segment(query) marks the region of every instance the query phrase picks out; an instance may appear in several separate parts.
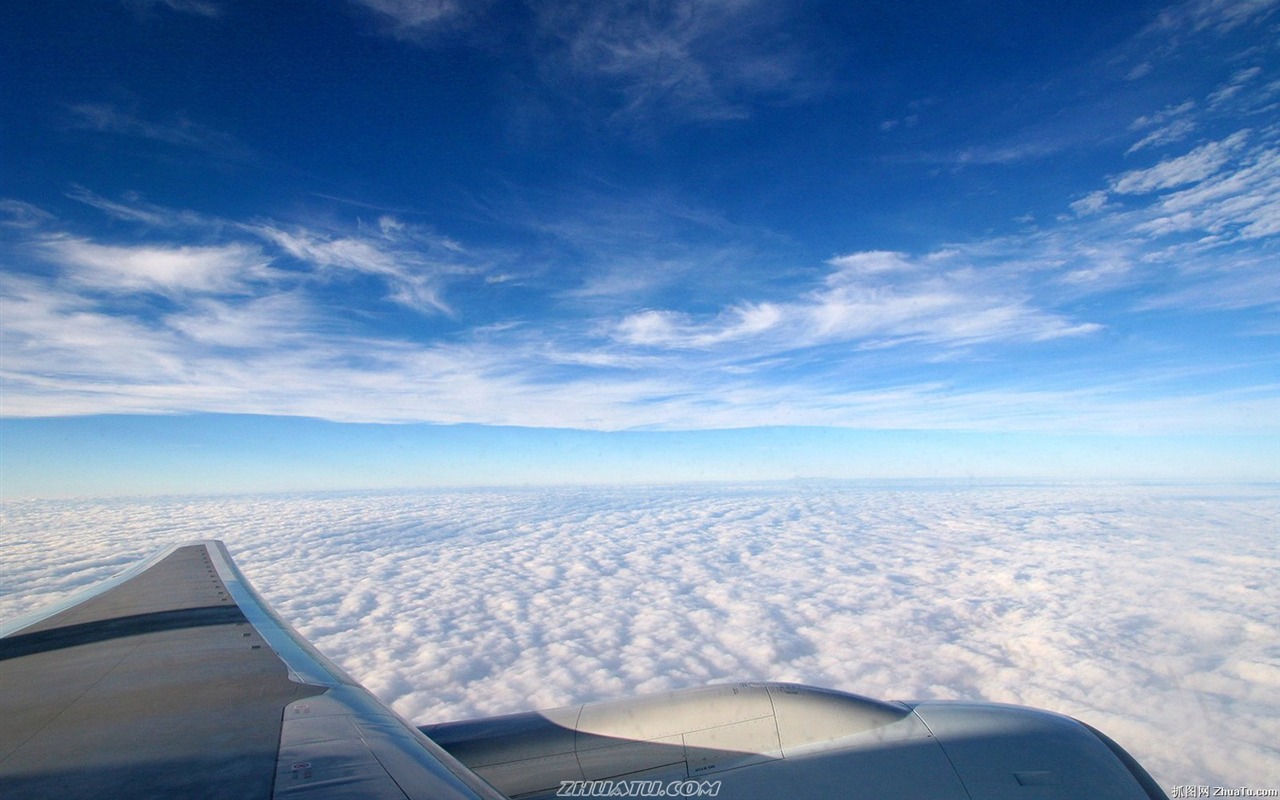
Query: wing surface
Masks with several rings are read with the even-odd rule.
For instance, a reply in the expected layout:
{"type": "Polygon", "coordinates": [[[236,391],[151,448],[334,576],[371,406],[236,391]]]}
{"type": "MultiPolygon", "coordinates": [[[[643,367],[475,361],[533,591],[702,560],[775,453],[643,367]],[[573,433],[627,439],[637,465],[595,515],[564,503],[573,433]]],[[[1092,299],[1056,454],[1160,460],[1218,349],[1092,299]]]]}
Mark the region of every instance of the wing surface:
{"type": "Polygon", "coordinates": [[[343,797],[438,800],[501,800],[502,796],[376,699],[281,621],[239,573],[221,542],[209,540],[169,547],[138,566],[44,614],[21,619],[0,628],[0,793],[7,798],[205,798],[326,800],[343,797]]]}

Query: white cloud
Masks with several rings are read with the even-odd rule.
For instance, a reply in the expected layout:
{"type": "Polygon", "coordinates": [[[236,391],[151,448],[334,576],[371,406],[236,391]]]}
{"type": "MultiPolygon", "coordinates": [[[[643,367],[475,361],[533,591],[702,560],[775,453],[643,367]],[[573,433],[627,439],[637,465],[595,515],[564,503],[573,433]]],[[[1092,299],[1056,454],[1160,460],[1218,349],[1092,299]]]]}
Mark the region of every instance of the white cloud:
{"type": "Polygon", "coordinates": [[[138,223],[154,228],[173,228],[180,227],[213,230],[215,231],[226,225],[224,221],[202,215],[192,211],[180,211],[145,202],[135,195],[129,195],[122,201],[114,201],[99,195],[81,186],[75,186],[67,193],[68,197],[103,212],[111,218],[127,222],[138,223]]]}
{"type": "Polygon", "coordinates": [[[1247,140],[1250,132],[1246,130],[1237,132],[1223,140],[1207,143],[1184,155],[1164,160],[1153,167],[1127,172],[1112,180],[1110,188],[1112,192],[1123,194],[1145,194],[1204,180],[1219,171],[1234,154],[1238,152],[1247,140]]]}
{"type": "Polygon", "coordinates": [[[27,202],[6,198],[0,200],[0,215],[4,215],[0,222],[1,226],[16,229],[35,229],[55,220],[53,216],[39,207],[27,202]]]}
{"type": "Polygon", "coordinates": [[[472,23],[474,14],[488,4],[481,0],[389,0],[350,0],[355,4],[371,10],[387,27],[385,31],[396,38],[422,41],[443,30],[454,30],[472,23]]]}
{"type": "MultiPolygon", "coordinates": [[[[614,119],[628,123],[661,118],[702,121],[738,119],[749,115],[752,103],[765,99],[785,102],[813,94],[821,81],[806,54],[782,41],[774,32],[785,25],[783,6],[751,0],[663,0],[642,4],[618,0],[558,0],[526,4],[535,24],[510,35],[526,37],[544,85],[558,92],[572,85],[575,91],[601,92],[614,119]]],[[[481,0],[351,0],[375,13],[392,36],[430,44],[441,30],[483,38],[487,29],[503,23],[487,11],[495,4],[481,0]]]]}
{"type": "Polygon", "coordinates": [[[1191,186],[1164,195],[1146,210],[1147,220],[1136,226],[1137,230],[1160,235],[1200,230],[1206,234],[1204,242],[1209,244],[1226,239],[1260,239],[1280,234],[1280,148],[1268,147],[1254,150],[1241,159],[1237,168],[1208,176],[1191,186]]]}
{"type": "Polygon", "coordinates": [[[961,166],[971,165],[1011,164],[1024,161],[1039,159],[1058,153],[1070,143],[1065,141],[1046,138],[1043,132],[1037,132],[1033,135],[1008,144],[984,145],[965,149],[945,159],[961,166]]]}
{"type": "Polygon", "coordinates": [[[739,306],[727,310],[711,325],[699,324],[691,315],[669,311],[645,311],[627,316],[617,325],[617,334],[620,339],[631,345],[682,348],[705,348],[723,345],[762,334],[783,322],[783,310],[775,305],[766,303],[757,305],[739,306]]]}
{"type": "Polygon", "coordinates": [[[436,722],[739,679],[795,680],[890,699],[973,699],[1034,705],[1077,716],[1109,733],[1150,769],[1159,784],[1274,786],[1279,782],[1280,678],[1275,661],[1274,489],[1242,487],[845,485],[800,488],[763,486],[443,492],[421,494],[6,503],[3,539],[7,569],[0,600],[7,618],[107,576],[158,546],[191,538],[222,537],[255,586],[315,645],[412,720],[436,722]]]}
{"type": "Polygon", "coordinates": [[[306,299],[297,292],[264,295],[238,304],[203,297],[179,312],[169,316],[164,322],[172,331],[198,345],[235,348],[247,351],[266,349],[291,349],[314,344],[324,324],[306,299]]]}
{"type": "Polygon", "coordinates": [[[455,0],[356,0],[361,4],[393,18],[400,24],[406,27],[428,26],[456,15],[460,12],[460,4],[455,0]]]}
{"type": "Polygon", "coordinates": [[[241,291],[247,282],[269,277],[268,261],[257,248],[241,244],[210,246],[127,246],[98,244],[89,240],[69,237],[49,237],[39,245],[48,257],[64,267],[70,280],[88,287],[116,293],[151,292],[174,295],[190,292],[204,293],[241,291]]]}
{"type": "Polygon", "coordinates": [[[617,0],[539,4],[535,10],[541,34],[550,47],[546,62],[549,68],[558,69],[577,80],[616,91],[622,100],[615,114],[627,118],[672,114],[681,119],[717,120],[742,118],[750,113],[745,97],[787,99],[802,97],[815,90],[814,72],[802,70],[803,54],[780,44],[768,31],[782,10],[775,4],[736,0],[691,1],[671,0],[639,6],[617,0]]]}
{"type": "MultiPolygon", "coordinates": [[[[111,409],[119,413],[154,410],[155,395],[167,395],[171,403],[177,387],[188,385],[192,363],[185,356],[184,347],[164,331],[131,318],[102,313],[93,302],[75,292],[53,289],[40,282],[13,276],[0,277],[0,317],[3,321],[5,348],[5,414],[23,416],[71,413],[94,413],[94,409],[111,409]]],[[[201,380],[216,381],[216,376],[204,375],[201,380]]]]}
{"type": "Polygon", "coordinates": [[[1143,61],[1130,69],[1125,76],[1125,80],[1132,81],[1138,80],[1146,76],[1152,72],[1153,68],[1152,64],[1148,61],[1143,61]]]}
{"type": "Polygon", "coordinates": [[[1150,147],[1157,147],[1183,140],[1189,135],[1196,130],[1196,123],[1190,119],[1178,119],[1168,125],[1155,130],[1145,136],[1129,148],[1125,153],[1128,155],[1150,147]]]}
{"type": "Polygon", "coordinates": [[[1239,93],[1249,81],[1263,73],[1262,68],[1255,66],[1240,70],[1233,74],[1227,83],[1209,95],[1208,102],[1211,107],[1219,105],[1239,93]]]}
{"type": "Polygon", "coordinates": [[[1125,248],[1107,244],[1083,245],[1078,247],[1079,264],[1060,274],[1057,279],[1062,284],[1096,288],[1111,286],[1129,279],[1133,268],[1133,260],[1131,255],[1125,248]]]}
{"type": "MultiPolygon", "coordinates": [[[[659,352],[552,339],[536,327],[499,325],[476,331],[469,341],[422,344],[368,336],[326,317],[301,290],[248,297],[205,295],[167,314],[149,318],[104,311],[96,298],[31,277],[5,276],[0,282],[0,315],[5,331],[5,414],[16,417],[113,413],[209,412],[306,416],[345,421],[422,421],[611,430],[639,427],[681,430],[782,425],[827,425],[882,429],[940,429],[1122,432],[1257,431],[1271,395],[1160,391],[1160,370],[1132,372],[1133,387],[1111,383],[1095,388],[966,387],[901,377],[885,385],[834,380],[824,372],[780,382],[770,379],[785,342],[771,343],[777,351],[747,343],[771,335],[750,330],[817,323],[792,307],[782,319],[776,309],[743,307],[741,316],[721,329],[667,328],[659,352]],[[672,346],[698,344],[714,351],[669,351],[672,346]],[[718,344],[699,341],[694,336],[720,336],[718,344]]],[[[972,340],[1003,331],[1046,337],[1085,332],[1048,324],[1023,310],[992,308],[969,319],[963,313],[932,321],[933,335],[972,340]]],[[[900,363],[889,351],[867,350],[869,369],[880,359],[900,363]]],[[[863,347],[885,343],[869,338],[863,347]]]]}
{"type": "Polygon", "coordinates": [[[1138,130],[1144,128],[1163,125],[1171,120],[1179,118],[1185,115],[1196,107],[1195,101],[1187,100],[1180,104],[1168,106],[1158,112],[1148,115],[1139,116],[1130,126],[1130,130],[1138,130]]]}
{"type": "Polygon", "coordinates": [[[841,283],[851,276],[868,275],[876,275],[899,272],[914,272],[915,266],[901,253],[886,251],[867,251],[847,254],[831,258],[825,263],[836,268],[837,272],[828,278],[829,285],[841,283]]]}
{"type": "Polygon", "coordinates": [[[250,157],[248,151],[232,136],[181,116],[171,122],[151,120],[105,103],[81,103],[69,107],[72,126],[82,129],[144,139],[198,149],[223,158],[245,160],[250,157]]]}
{"type": "MultiPolygon", "coordinates": [[[[1233,310],[1272,306],[1280,308],[1280,274],[1275,270],[1273,262],[1264,256],[1256,259],[1243,260],[1233,271],[1222,273],[1211,271],[1194,276],[1182,287],[1153,294],[1138,303],[1138,310],[1192,308],[1199,310],[1233,310]]],[[[1272,336],[1280,333],[1273,331],[1272,336]]]]}
{"type": "Polygon", "coordinates": [[[1218,33],[1224,33],[1241,26],[1266,19],[1280,4],[1277,0],[1188,0],[1182,3],[1171,6],[1160,13],[1156,20],[1149,28],[1150,32],[1161,33],[1211,30],[1218,33]]]}
{"type": "Polygon", "coordinates": [[[1085,216],[1098,213],[1107,207],[1108,193],[1104,190],[1097,190],[1070,204],[1070,208],[1079,216],[1085,216]]]}
{"type": "MultiPolygon", "coordinates": [[[[1280,233],[1280,147],[1275,126],[1239,130],[1149,166],[1110,177],[1105,189],[1095,190],[1070,205],[1077,219],[1063,217],[1057,233],[1073,240],[1072,249],[1079,253],[1095,251],[1106,254],[1104,260],[1073,266],[1061,279],[1067,285],[1106,287],[1128,285],[1142,292],[1133,308],[1237,309],[1265,307],[1276,302],[1272,268],[1266,264],[1265,252],[1246,249],[1280,233]],[[1173,286],[1142,285],[1157,272],[1176,276],[1173,286]]],[[[1129,149],[1129,153],[1170,144],[1188,132],[1215,121],[1212,102],[1200,105],[1188,101],[1136,119],[1130,129],[1149,132],[1129,149]]],[[[1256,79],[1258,72],[1252,67],[1237,71],[1227,85],[1238,85],[1256,79]]],[[[1254,97],[1253,111],[1264,101],[1254,97]]]]}
{"type": "Polygon", "coordinates": [[[132,7],[140,12],[147,12],[158,6],[164,6],[174,11],[193,14],[212,18],[222,15],[223,9],[221,4],[207,0],[124,0],[125,4],[132,7]]]}
{"type": "MultiPolygon", "coordinates": [[[[134,195],[115,202],[76,185],[67,195],[116,219],[163,231],[166,236],[191,238],[192,234],[233,240],[225,244],[205,246],[157,245],[107,245],[64,234],[49,234],[38,247],[63,266],[89,271],[75,276],[84,282],[117,280],[120,290],[189,288],[204,291],[234,291],[247,280],[272,281],[330,278],[343,272],[370,275],[386,282],[389,300],[421,312],[453,313],[442,297],[442,285],[448,277],[477,272],[476,258],[456,241],[420,226],[410,225],[390,215],[379,216],[373,229],[361,225],[355,230],[324,230],[298,225],[288,229],[270,221],[244,224],[151,204],[134,195]],[[303,263],[306,270],[287,273],[267,266],[284,254],[303,263]]],[[[47,214],[44,223],[57,221],[47,214]]]]}
{"type": "Polygon", "coordinates": [[[1026,298],[1011,294],[1007,285],[988,279],[955,252],[913,259],[901,253],[875,251],[838,256],[827,262],[835,268],[824,280],[824,285],[790,301],[734,306],[707,320],[678,312],[649,310],[627,316],[617,325],[617,338],[629,344],[677,348],[732,348],[741,356],[744,345],[753,358],[835,342],[879,348],[918,341],[952,348],[993,341],[1040,341],[1097,332],[1100,325],[1075,322],[1034,307],[1026,298]]]}
{"type": "Polygon", "coordinates": [[[630,401],[670,391],[644,377],[622,376],[603,385],[591,375],[550,385],[540,376],[548,363],[565,362],[562,354],[543,353],[538,340],[528,343],[500,336],[494,344],[420,344],[366,336],[325,316],[304,293],[276,291],[249,297],[203,296],[163,315],[143,316],[108,307],[70,286],[59,288],[32,277],[4,276],[0,283],[0,315],[5,333],[5,414],[13,417],[106,413],[176,413],[203,409],[225,413],[292,415],[359,421],[422,420],[544,426],[619,427],[630,401]]]}
{"type": "Polygon", "coordinates": [[[273,225],[248,226],[248,230],[276,245],[295,258],[321,270],[344,270],[376,276],[386,281],[390,289],[389,299],[419,311],[453,312],[441,297],[439,286],[443,275],[463,270],[454,260],[459,253],[458,244],[442,237],[414,236],[412,231],[393,218],[383,216],[379,221],[379,234],[375,236],[330,235],[303,228],[288,231],[273,225]],[[409,238],[414,239],[406,246],[401,245],[409,238]]]}

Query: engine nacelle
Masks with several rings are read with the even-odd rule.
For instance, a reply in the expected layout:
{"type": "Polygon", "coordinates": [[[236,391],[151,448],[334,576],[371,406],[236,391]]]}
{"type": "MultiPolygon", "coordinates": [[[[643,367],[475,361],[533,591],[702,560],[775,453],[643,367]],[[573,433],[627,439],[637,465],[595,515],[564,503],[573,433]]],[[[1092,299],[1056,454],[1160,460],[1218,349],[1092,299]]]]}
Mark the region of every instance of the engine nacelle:
{"type": "Polygon", "coordinates": [[[423,727],[424,733],[510,798],[553,794],[567,781],[703,779],[717,782],[717,796],[775,798],[800,788],[838,792],[832,796],[882,798],[1033,798],[1164,799],[1163,793],[1129,755],[1103,735],[1068,717],[1027,708],[990,704],[932,702],[910,705],[792,684],[745,683],[718,685],[635,698],[423,727]]]}

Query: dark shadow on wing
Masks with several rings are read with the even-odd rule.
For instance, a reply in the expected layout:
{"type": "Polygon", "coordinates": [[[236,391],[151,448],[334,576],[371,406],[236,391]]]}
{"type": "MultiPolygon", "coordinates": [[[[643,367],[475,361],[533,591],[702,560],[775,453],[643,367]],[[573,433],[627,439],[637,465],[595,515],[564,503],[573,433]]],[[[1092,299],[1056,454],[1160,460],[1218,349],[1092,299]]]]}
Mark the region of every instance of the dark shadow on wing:
{"type": "Polygon", "coordinates": [[[218,605],[147,613],[74,624],[23,634],[19,634],[0,639],[0,661],[60,649],[107,641],[114,639],[160,632],[246,622],[246,617],[235,605],[218,605]]]}

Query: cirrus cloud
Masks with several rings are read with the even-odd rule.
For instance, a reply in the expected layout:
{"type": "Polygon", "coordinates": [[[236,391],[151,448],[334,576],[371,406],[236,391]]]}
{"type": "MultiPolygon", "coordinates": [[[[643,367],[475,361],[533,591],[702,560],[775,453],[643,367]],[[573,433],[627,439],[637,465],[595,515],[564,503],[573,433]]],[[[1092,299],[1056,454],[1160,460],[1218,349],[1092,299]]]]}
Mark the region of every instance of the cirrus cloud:
{"type": "Polygon", "coordinates": [[[789,302],[748,304],[731,307],[712,318],[700,320],[688,314],[650,310],[628,316],[618,324],[616,336],[631,345],[699,349],[725,346],[742,347],[744,341],[760,355],[831,343],[848,343],[858,347],[882,348],[904,343],[925,343],[955,348],[990,341],[1040,341],[1101,331],[1097,323],[1077,322],[1033,306],[1026,297],[1014,295],[962,260],[955,251],[944,251],[916,260],[902,253],[874,251],[842,255],[827,262],[835,268],[824,280],[824,284],[789,302]]]}

